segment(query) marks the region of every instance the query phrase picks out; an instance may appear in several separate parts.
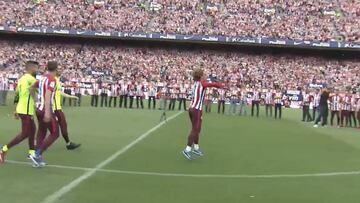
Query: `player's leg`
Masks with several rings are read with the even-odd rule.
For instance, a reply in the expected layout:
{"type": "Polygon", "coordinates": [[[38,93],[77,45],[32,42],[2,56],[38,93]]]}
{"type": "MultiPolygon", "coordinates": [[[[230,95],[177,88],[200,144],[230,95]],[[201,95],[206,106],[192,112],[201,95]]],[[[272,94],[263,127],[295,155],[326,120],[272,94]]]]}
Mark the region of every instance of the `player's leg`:
{"type": "Polygon", "coordinates": [[[316,108],[320,108],[320,111],[315,121],[314,127],[318,127],[318,123],[319,123],[322,117],[322,108],[318,107],[316,108]]]}
{"type": "Polygon", "coordinates": [[[198,116],[195,118],[197,119],[195,125],[196,125],[195,130],[196,128],[196,135],[194,139],[194,147],[192,151],[195,154],[199,156],[203,156],[203,154],[201,150],[200,151],[199,143],[199,139],[201,130],[202,122],[202,112],[200,111],[197,112],[198,116]]]}
{"type": "Polygon", "coordinates": [[[308,114],[308,122],[310,122],[314,119],[311,117],[310,111],[310,107],[309,105],[307,110],[308,114]]]}
{"type": "Polygon", "coordinates": [[[331,111],[330,121],[330,125],[333,126],[333,120],[335,115],[335,111],[331,111]]]}
{"type": "Polygon", "coordinates": [[[336,117],[337,123],[337,127],[340,127],[340,115],[339,111],[336,111],[336,117]]]}
{"type": "Polygon", "coordinates": [[[355,129],[357,127],[356,116],[355,115],[355,111],[352,111],[351,114],[352,119],[353,119],[355,129]]]}
{"type": "Polygon", "coordinates": [[[128,108],[127,107],[128,96],[126,95],[124,95],[124,108],[128,108]]]}
{"type": "Polygon", "coordinates": [[[78,93],[78,106],[81,106],[81,101],[82,97],[81,93],[78,93]]]}
{"type": "Polygon", "coordinates": [[[43,142],[46,136],[46,134],[47,130],[46,125],[43,121],[43,113],[39,111],[37,111],[36,114],[38,122],[38,129],[36,137],[36,148],[38,148],[43,142]]]}
{"type": "Polygon", "coordinates": [[[133,96],[130,96],[129,100],[130,98],[130,104],[129,108],[133,108],[133,96]]]}
{"type": "Polygon", "coordinates": [[[187,144],[186,148],[182,152],[185,157],[190,160],[192,158],[191,155],[192,146],[193,146],[197,131],[196,127],[197,123],[196,118],[197,120],[196,110],[192,109],[190,109],[189,112],[189,116],[192,126],[192,128],[189,135],[188,134],[187,144]]]}
{"type": "Polygon", "coordinates": [[[280,103],[279,108],[279,119],[283,118],[282,117],[282,105],[280,103]]]}
{"type": "Polygon", "coordinates": [[[178,110],[180,111],[181,109],[181,105],[183,101],[181,97],[179,100],[178,110]]]}
{"type": "Polygon", "coordinates": [[[225,110],[225,101],[221,101],[222,105],[222,114],[224,114],[225,110]]]}
{"type": "Polygon", "coordinates": [[[119,100],[119,108],[122,108],[123,99],[123,95],[120,95],[119,100]]]}
{"type": "Polygon", "coordinates": [[[252,101],[251,110],[251,116],[254,116],[254,101],[252,101]]]}
{"type": "Polygon", "coordinates": [[[36,150],[35,144],[35,140],[36,126],[33,118],[32,116],[30,117],[29,130],[28,140],[29,150],[29,156],[35,156],[35,148],[36,150]]]}
{"type": "Polygon", "coordinates": [[[68,130],[66,118],[64,112],[63,112],[60,110],[56,111],[55,110],[55,115],[57,119],[60,129],[62,136],[64,139],[66,143],[66,148],[69,150],[73,150],[79,147],[80,147],[81,144],[78,144],[70,141],[68,133],[68,130]]]}
{"type": "Polygon", "coordinates": [[[42,159],[41,155],[56,141],[59,136],[59,125],[54,115],[53,117],[52,115],[51,120],[49,123],[46,123],[46,128],[49,130],[50,134],[51,135],[47,136],[41,145],[37,148],[36,153],[36,160],[39,164],[40,166],[44,166],[45,164],[42,160],[42,159]]]}
{"type": "Polygon", "coordinates": [[[349,111],[346,111],[345,115],[345,119],[346,127],[349,127],[351,124],[349,111]]]}
{"type": "MultiPolygon", "coordinates": [[[[8,150],[15,146],[21,142],[28,137],[33,130],[32,127],[34,126],[30,123],[32,122],[31,116],[25,115],[19,115],[19,116],[21,120],[21,132],[6,145],[2,146],[2,147],[0,150],[0,163],[3,163],[5,160],[5,156],[8,150]]],[[[34,149],[34,144],[32,143],[29,149],[32,150],[34,149]]],[[[34,142],[33,136],[32,138],[32,142],[34,142]]]]}
{"type": "Polygon", "coordinates": [[[113,97],[111,96],[109,99],[109,106],[107,107],[111,107],[113,101],[113,97]]]}
{"type": "Polygon", "coordinates": [[[321,125],[326,126],[328,124],[328,120],[329,110],[326,106],[325,108],[323,120],[323,124],[321,125]]]}

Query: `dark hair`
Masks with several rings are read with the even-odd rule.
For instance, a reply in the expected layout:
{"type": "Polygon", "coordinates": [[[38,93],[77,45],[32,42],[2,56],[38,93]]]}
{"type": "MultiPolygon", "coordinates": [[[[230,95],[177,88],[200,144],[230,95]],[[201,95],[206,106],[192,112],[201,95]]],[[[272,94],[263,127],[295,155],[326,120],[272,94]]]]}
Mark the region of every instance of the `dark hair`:
{"type": "Polygon", "coordinates": [[[47,70],[51,72],[56,71],[58,67],[58,65],[56,61],[49,61],[47,65],[47,70]]]}
{"type": "Polygon", "coordinates": [[[39,63],[35,61],[27,61],[25,65],[26,70],[27,69],[31,67],[38,66],[39,66],[39,63]]]}

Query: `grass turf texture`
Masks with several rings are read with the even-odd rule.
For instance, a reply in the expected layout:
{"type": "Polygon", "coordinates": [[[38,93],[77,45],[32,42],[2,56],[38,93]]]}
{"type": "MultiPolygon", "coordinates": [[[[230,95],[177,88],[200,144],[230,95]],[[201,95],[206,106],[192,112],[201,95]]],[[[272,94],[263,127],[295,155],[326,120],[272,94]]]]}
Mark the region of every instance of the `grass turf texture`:
{"type": "MultiPolygon", "coordinates": [[[[286,109],[283,113],[284,117],[282,121],[265,118],[263,114],[258,118],[218,115],[216,113],[204,114],[203,129],[201,136],[201,147],[206,155],[189,162],[183,158],[180,152],[184,147],[191,126],[186,112],[152,133],[145,139],[103,168],[111,170],[188,174],[249,175],[304,174],[356,171],[360,170],[360,131],[355,129],[313,128],[311,123],[300,123],[301,114],[299,110],[286,109]]],[[[353,175],[322,177],[271,178],[254,178],[176,177],[113,173],[98,171],[56,202],[72,203],[125,202],[133,203],[144,202],[150,203],[217,202],[317,202],[359,202],[360,175],[353,175]]],[[[89,98],[85,98],[83,108],[65,107],[64,111],[67,117],[71,140],[84,144],[78,151],[67,152],[62,137],[44,155],[46,161],[51,164],[92,168],[116,152],[159,123],[161,111],[143,110],[127,110],[115,108],[89,108],[89,98]]],[[[83,174],[85,171],[50,167],[39,169],[26,165],[7,163],[0,167],[0,202],[25,203],[38,203],[83,174]]],[[[0,107],[0,144],[6,144],[19,130],[19,121],[13,120],[11,114],[13,106],[0,107]]],[[[10,150],[7,157],[9,160],[26,161],[27,142],[10,150]]],[[[175,111],[167,114],[174,115],[175,111]]]]}

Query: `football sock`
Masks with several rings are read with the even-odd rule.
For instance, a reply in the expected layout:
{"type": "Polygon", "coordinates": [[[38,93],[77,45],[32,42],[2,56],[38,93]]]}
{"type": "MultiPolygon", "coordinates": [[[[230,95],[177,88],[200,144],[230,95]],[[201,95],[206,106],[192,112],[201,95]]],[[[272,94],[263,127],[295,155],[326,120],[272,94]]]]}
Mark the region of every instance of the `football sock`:
{"type": "Polygon", "coordinates": [[[29,155],[34,156],[35,156],[35,150],[30,150],[28,151],[29,155]]]}
{"type": "Polygon", "coordinates": [[[194,148],[195,150],[199,150],[199,145],[198,144],[194,144],[194,148]]]}
{"type": "Polygon", "coordinates": [[[190,152],[192,148],[190,146],[186,146],[185,150],[186,152],[190,152]]]}
{"type": "Polygon", "coordinates": [[[1,150],[4,152],[7,152],[8,150],[8,149],[7,145],[4,145],[1,150]]]}

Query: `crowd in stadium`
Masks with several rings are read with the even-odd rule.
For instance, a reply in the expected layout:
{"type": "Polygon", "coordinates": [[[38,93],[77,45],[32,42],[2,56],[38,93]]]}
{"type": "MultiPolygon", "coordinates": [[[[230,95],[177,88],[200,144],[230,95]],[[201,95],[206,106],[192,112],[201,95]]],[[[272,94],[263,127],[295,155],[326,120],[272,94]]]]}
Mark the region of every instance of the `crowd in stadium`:
{"type": "Polygon", "coordinates": [[[196,67],[204,67],[211,76],[235,85],[245,85],[249,87],[270,88],[280,87],[284,89],[304,89],[311,84],[327,84],[342,90],[350,89],[354,90],[359,87],[360,67],[360,60],[342,60],[314,57],[308,57],[289,55],[251,54],[236,52],[221,52],[205,50],[187,50],[152,48],[139,48],[119,46],[102,46],[71,44],[32,43],[15,41],[0,41],[0,67],[8,73],[20,73],[23,66],[23,62],[30,59],[39,61],[44,66],[48,60],[57,60],[63,70],[63,77],[69,80],[96,80],[101,76],[105,76],[107,80],[118,80],[122,78],[139,81],[158,81],[165,78],[168,83],[185,82],[190,82],[191,78],[190,71],[196,67]]]}
{"type": "MultiPolygon", "coordinates": [[[[144,108],[143,99],[151,97],[157,99],[163,96],[169,99],[170,103],[165,107],[174,110],[176,102],[187,98],[191,93],[191,74],[193,69],[199,67],[205,69],[209,79],[224,81],[228,88],[224,91],[207,91],[205,98],[205,112],[211,111],[211,101],[225,101],[230,103],[228,114],[237,114],[236,106],[240,105],[240,113],[244,113],[244,106],[251,105],[251,115],[258,115],[258,107],[261,102],[267,107],[271,107],[270,113],[271,115],[273,105],[280,107],[275,111],[277,116],[283,105],[292,106],[291,102],[284,93],[289,90],[302,90],[299,94],[301,98],[296,105],[304,108],[307,104],[307,110],[316,109],[316,105],[319,101],[319,92],[316,93],[316,87],[328,86],[334,89],[342,98],[334,108],[344,111],[358,111],[360,98],[359,90],[360,60],[345,60],[303,56],[262,54],[261,55],[238,52],[225,52],[206,50],[184,50],[165,48],[155,48],[116,46],[103,46],[72,44],[37,43],[14,41],[0,41],[0,74],[3,85],[5,80],[17,79],[23,70],[24,62],[28,60],[38,60],[42,66],[46,66],[48,61],[57,61],[61,69],[65,92],[80,97],[82,93],[92,95],[92,106],[124,106],[132,108],[144,108]],[[115,103],[119,97],[119,104],[115,103]]],[[[312,116],[307,112],[304,121],[313,121],[315,117],[315,110],[312,116]]],[[[350,118],[343,118],[340,125],[351,125],[350,118]]],[[[223,107],[219,106],[218,112],[224,112],[223,107]]],[[[149,101],[148,108],[155,108],[149,101]]]]}
{"type": "Polygon", "coordinates": [[[13,1],[0,1],[0,24],[5,24],[11,26],[25,26],[86,29],[100,31],[131,31],[188,34],[265,37],[302,40],[345,40],[351,42],[359,42],[360,30],[358,20],[360,16],[360,2],[356,0],[303,0],[293,1],[287,0],[283,1],[265,0],[256,1],[248,0],[166,0],[162,1],[152,0],[93,0],[15,0],[13,1]]]}

